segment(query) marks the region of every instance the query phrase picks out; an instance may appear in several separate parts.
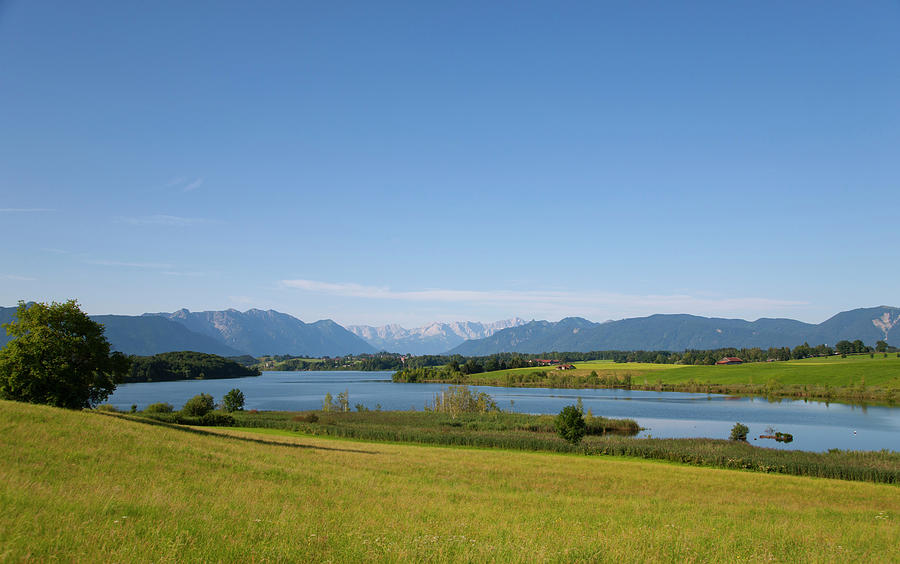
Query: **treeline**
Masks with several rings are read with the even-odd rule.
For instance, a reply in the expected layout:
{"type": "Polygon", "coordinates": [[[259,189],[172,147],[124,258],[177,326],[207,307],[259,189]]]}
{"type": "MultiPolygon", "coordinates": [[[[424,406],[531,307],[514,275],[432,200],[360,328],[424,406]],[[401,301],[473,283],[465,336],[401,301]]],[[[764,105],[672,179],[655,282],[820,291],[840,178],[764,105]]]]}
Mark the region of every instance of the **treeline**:
{"type": "Polygon", "coordinates": [[[783,361],[839,354],[855,354],[895,350],[881,340],[875,348],[866,346],[861,340],[849,341],[837,342],[834,348],[823,344],[812,346],[807,343],[793,347],[747,348],[690,349],[683,351],[615,351],[520,353],[500,353],[479,357],[467,357],[460,355],[428,355],[414,356],[383,352],[375,354],[346,355],[342,357],[313,359],[288,355],[263,356],[255,366],[261,369],[290,371],[317,370],[403,371],[406,375],[399,381],[418,381],[435,379],[452,380],[455,374],[466,375],[535,366],[538,359],[566,363],[605,360],[621,363],[634,363],[710,365],[727,356],[739,357],[745,362],[783,361]]]}
{"type": "Polygon", "coordinates": [[[132,356],[131,369],[124,383],[168,381],[195,379],[214,379],[237,378],[253,376],[258,376],[262,373],[256,367],[249,367],[217,355],[190,351],[161,353],[153,356],[132,356]]]}
{"type": "Polygon", "coordinates": [[[289,355],[277,355],[265,356],[256,360],[255,367],[266,370],[287,371],[320,370],[352,370],[364,371],[397,370],[403,367],[403,355],[385,352],[373,354],[346,355],[342,357],[334,357],[312,358],[289,355]]]}
{"type": "MultiPolygon", "coordinates": [[[[603,360],[625,363],[680,364],[693,365],[713,365],[724,357],[739,357],[745,362],[780,361],[834,355],[836,350],[826,345],[811,346],[805,343],[792,348],[786,347],[765,349],[757,348],[725,348],[706,350],[687,350],[682,352],[664,351],[617,351],[561,352],[534,354],[502,353],[484,357],[441,356],[437,355],[407,358],[399,373],[395,375],[395,381],[416,382],[431,380],[453,381],[467,375],[535,366],[537,359],[566,363],[603,360]]],[[[869,348],[862,345],[860,352],[868,352],[869,348]]],[[[857,352],[857,346],[850,344],[855,348],[850,352],[857,352]]]]}

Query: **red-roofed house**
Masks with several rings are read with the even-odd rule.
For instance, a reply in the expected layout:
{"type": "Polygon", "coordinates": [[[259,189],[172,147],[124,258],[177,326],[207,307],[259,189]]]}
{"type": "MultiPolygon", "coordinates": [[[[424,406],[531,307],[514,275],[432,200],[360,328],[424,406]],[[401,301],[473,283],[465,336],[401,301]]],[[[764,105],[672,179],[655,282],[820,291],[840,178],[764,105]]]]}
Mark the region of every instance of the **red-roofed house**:
{"type": "Polygon", "coordinates": [[[718,365],[725,365],[742,364],[743,362],[741,358],[735,357],[725,357],[715,363],[718,365]]]}

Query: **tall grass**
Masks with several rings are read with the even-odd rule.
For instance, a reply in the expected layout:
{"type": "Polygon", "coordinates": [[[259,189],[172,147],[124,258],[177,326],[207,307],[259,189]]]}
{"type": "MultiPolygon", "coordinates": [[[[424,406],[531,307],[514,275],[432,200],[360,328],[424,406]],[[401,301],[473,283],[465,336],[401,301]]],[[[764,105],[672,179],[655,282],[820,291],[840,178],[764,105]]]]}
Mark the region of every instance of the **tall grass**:
{"type": "Polygon", "coordinates": [[[102,415],[0,401],[0,560],[14,562],[387,562],[727,561],[900,562],[897,534],[900,500],[895,486],[708,469],[627,459],[354,442],[320,438],[273,436],[216,429],[211,432],[144,424],[102,415]]]}
{"type": "Polygon", "coordinates": [[[691,465],[892,484],[900,483],[900,452],[888,451],[867,452],[837,451],[821,453],[762,448],[742,442],[711,439],[635,439],[627,436],[640,430],[634,421],[594,418],[588,426],[589,434],[579,445],[572,445],[556,436],[552,417],[509,413],[463,414],[453,417],[446,414],[423,412],[368,412],[360,413],[286,412],[235,413],[236,426],[248,429],[265,428],[309,435],[380,441],[596,455],[627,456],[668,461],[691,465]],[[309,419],[315,413],[315,422],[309,419]]]}

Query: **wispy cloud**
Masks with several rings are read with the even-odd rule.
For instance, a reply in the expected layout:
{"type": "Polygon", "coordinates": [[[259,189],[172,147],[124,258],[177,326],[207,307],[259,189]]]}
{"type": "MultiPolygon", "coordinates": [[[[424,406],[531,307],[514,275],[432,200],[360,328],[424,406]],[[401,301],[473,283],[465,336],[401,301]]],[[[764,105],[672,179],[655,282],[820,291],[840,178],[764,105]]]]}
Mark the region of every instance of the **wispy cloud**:
{"type": "Polygon", "coordinates": [[[53,212],[57,210],[50,208],[0,208],[0,213],[32,213],[49,212],[53,212]]]}
{"type": "Polygon", "coordinates": [[[17,281],[36,281],[36,278],[23,276],[12,274],[5,274],[0,277],[5,279],[17,281]]]}
{"type": "Polygon", "coordinates": [[[174,268],[173,265],[165,263],[141,262],[121,261],[117,261],[101,259],[93,259],[84,261],[87,264],[103,266],[120,267],[147,269],[155,269],[170,270],[174,268]]]}
{"type": "Polygon", "coordinates": [[[191,191],[196,189],[200,187],[204,182],[204,178],[197,178],[184,186],[183,189],[185,191],[191,191]]]}
{"type": "Polygon", "coordinates": [[[204,178],[200,177],[184,176],[177,176],[162,185],[163,188],[170,189],[179,189],[186,192],[188,191],[192,191],[200,187],[204,182],[204,178]]]}
{"type": "Polygon", "coordinates": [[[207,275],[203,272],[193,271],[176,271],[168,270],[161,273],[169,276],[192,277],[199,277],[207,275]]]}
{"type": "Polygon", "coordinates": [[[135,225],[152,225],[177,226],[181,227],[212,223],[216,221],[204,218],[186,217],[170,215],[158,214],[154,215],[137,217],[120,217],[116,218],[117,222],[135,225]]]}
{"type": "Polygon", "coordinates": [[[399,291],[383,286],[370,286],[353,283],[335,283],[303,279],[281,280],[281,286],[315,293],[358,298],[415,302],[437,302],[478,305],[511,306],[526,312],[535,311],[588,312],[607,311],[611,313],[624,311],[641,312],[709,312],[762,311],[808,305],[804,302],[755,297],[715,297],[684,294],[631,294],[602,292],[488,290],[425,289],[421,290],[399,291]]]}

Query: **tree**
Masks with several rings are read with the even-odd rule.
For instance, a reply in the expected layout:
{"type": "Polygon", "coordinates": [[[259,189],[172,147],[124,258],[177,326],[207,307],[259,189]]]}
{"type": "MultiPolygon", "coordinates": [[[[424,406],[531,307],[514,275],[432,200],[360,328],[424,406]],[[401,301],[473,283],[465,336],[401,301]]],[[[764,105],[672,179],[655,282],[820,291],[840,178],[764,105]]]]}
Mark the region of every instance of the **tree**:
{"type": "Polygon", "coordinates": [[[876,342],[876,351],[882,353],[886,352],[888,347],[888,346],[887,342],[883,340],[880,340],[876,342]]]}
{"type": "Polygon", "coordinates": [[[208,394],[202,393],[193,397],[186,402],[182,409],[183,413],[190,416],[202,416],[212,411],[215,407],[213,397],[208,394]]]}
{"type": "Polygon", "coordinates": [[[104,335],[104,326],[92,320],[80,308],[75,299],[60,303],[31,303],[19,302],[15,320],[3,325],[9,335],[13,337],[0,352],[0,398],[74,409],[93,407],[105,400],[128,373],[130,362],[128,357],[118,352],[110,353],[110,345],[104,335]]]}
{"type": "Polygon", "coordinates": [[[731,428],[730,440],[737,441],[742,441],[746,442],[749,429],[747,426],[742,424],[738,422],[731,428]]]}
{"type": "Polygon", "coordinates": [[[223,398],[223,409],[228,412],[241,411],[244,407],[245,398],[243,393],[238,389],[231,389],[223,398]]]}
{"type": "Polygon", "coordinates": [[[573,445],[581,441],[586,432],[586,425],[581,411],[574,406],[570,405],[564,408],[557,416],[554,421],[558,435],[573,445]]]}

